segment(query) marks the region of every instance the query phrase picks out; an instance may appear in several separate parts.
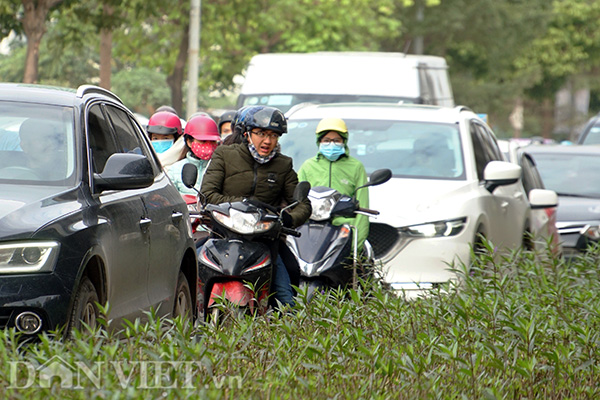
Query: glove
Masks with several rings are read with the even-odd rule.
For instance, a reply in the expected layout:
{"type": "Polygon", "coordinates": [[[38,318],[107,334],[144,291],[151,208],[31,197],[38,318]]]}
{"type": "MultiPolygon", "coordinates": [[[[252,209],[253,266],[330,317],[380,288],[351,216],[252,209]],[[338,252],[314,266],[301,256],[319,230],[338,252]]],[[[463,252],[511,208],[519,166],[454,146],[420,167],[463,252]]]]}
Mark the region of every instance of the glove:
{"type": "Polygon", "coordinates": [[[292,228],[293,226],[293,219],[291,215],[286,211],[283,211],[281,214],[282,223],[284,227],[288,228],[292,228]]]}

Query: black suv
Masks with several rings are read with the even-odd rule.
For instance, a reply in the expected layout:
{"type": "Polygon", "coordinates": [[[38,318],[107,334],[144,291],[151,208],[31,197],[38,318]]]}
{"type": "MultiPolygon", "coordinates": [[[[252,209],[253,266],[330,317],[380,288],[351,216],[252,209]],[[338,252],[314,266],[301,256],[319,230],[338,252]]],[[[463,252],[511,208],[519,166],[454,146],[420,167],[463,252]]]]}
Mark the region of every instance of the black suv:
{"type": "Polygon", "coordinates": [[[0,84],[0,328],[13,327],[29,335],[45,330],[83,328],[83,322],[94,327],[98,313],[96,302],[110,306],[108,318],[118,327],[124,319],[131,320],[145,315],[144,311],[154,308],[161,315],[194,315],[196,307],[197,265],[186,203],[163,171],[146,135],[133,115],[113,93],[98,87],[86,85],[75,90],[23,84],[0,84]]]}

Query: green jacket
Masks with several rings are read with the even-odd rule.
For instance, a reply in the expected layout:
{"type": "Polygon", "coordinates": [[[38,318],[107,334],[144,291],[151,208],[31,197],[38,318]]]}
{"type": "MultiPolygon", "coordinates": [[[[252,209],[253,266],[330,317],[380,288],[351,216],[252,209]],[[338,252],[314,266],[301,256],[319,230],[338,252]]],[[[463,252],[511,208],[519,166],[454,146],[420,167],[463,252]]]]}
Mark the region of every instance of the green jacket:
{"type": "MultiPolygon", "coordinates": [[[[298,182],[298,177],[292,166],[292,158],[279,153],[267,163],[261,164],[255,161],[245,143],[217,147],[205,172],[201,187],[201,191],[209,203],[214,204],[237,201],[251,197],[277,207],[293,202],[293,194],[298,182]]],[[[306,199],[302,202],[288,211],[293,220],[293,227],[301,226],[309,217],[312,211],[310,201],[306,199]]]]}
{"type": "Polygon", "coordinates": [[[186,155],[186,157],[165,168],[165,172],[181,194],[188,194],[196,196],[197,192],[194,190],[186,187],[182,181],[182,172],[184,164],[191,163],[196,165],[198,171],[197,180],[195,186],[196,189],[200,190],[202,178],[209,160],[202,160],[193,156],[190,150],[186,155]]]}
{"type": "MultiPolygon", "coordinates": [[[[338,160],[331,162],[320,153],[316,156],[305,161],[298,172],[298,177],[300,181],[309,181],[312,187],[319,186],[325,186],[336,190],[342,194],[353,196],[356,188],[367,183],[367,175],[363,164],[357,159],[347,155],[347,150],[346,155],[342,155],[338,160]]],[[[340,225],[347,223],[356,227],[358,231],[358,250],[362,249],[363,244],[367,237],[369,232],[369,220],[368,216],[358,214],[355,218],[349,218],[337,217],[331,222],[335,225],[340,225]]],[[[369,208],[369,197],[368,188],[364,188],[359,190],[356,194],[360,207],[369,208]]]]}

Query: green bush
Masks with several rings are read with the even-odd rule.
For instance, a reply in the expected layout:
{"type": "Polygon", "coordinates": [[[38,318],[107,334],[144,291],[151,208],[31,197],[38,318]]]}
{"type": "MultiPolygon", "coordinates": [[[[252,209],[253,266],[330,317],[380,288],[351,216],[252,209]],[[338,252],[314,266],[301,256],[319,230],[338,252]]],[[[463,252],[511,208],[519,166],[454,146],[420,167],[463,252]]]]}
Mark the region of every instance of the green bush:
{"type": "Polygon", "coordinates": [[[36,344],[20,344],[14,330],[0,331],[0,397],[27,400],[52,398],[103,399],[115,398],[298,399],[304,398],[335,399],[534,399],[595,398],[599,396],[600,288],[596,256],[583,257],[568,265],[556,258],[541,259],[526,251],[495,259],[488,252],[477,258],[470,270],[459,265],[460,287],[438,287],[428,297],[407,301],[375,284],[347,292],[335,291],[316,296],[308,305],[300,295],[294,313],[236,317],[225,324],[191,324],[161,319],[150,313],[146,322],[131,322],[120,332],[103,329],[90,336],[76,334],[72,340],[62,341],[45,334],[36,344]],[[47,367],[50,359],[68,369],[80,380],[79,386],[66,379],[55,378],[52,384],[45,384],[42,365],[47,367]]]}

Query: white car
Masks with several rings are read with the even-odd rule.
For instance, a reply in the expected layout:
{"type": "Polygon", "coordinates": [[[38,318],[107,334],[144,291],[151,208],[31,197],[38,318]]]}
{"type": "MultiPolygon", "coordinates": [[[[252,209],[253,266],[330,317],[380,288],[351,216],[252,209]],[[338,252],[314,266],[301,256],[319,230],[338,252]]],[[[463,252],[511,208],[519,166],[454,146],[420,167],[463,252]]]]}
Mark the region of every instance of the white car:
{"type": "Polygon", "coordinates": [[[350,133],[348,144],[352,155],[363,162],[368,174],[379,168],[391,168],[393,175],[392,179],[383,185],[370,188],[370,208],[380,211],[380,215],[371,222],[369,241],[375,252],[375,258],[383,264],[383,278],[393,289],[416,293],[457,278],[450,267],[460,262],[470,265],[471,248],[481,246],[480,234],[500,250],[515,249],[522,245],[524,236],[531,232],[531,207],[548,206],[546,197],[537,192],[528,200],[520,181],[522,167],[506,161],[490,128],[474,113],[465,107],[445,108],[433,106],[363,103],[348,104],[309,105],[292,110],[288,117],[288,134],[281,138],[282,153],[293,157],[296,170],[307,159],[317,154],[315,129],[321,118],[334,117],[345,119],[350,133]]]}

